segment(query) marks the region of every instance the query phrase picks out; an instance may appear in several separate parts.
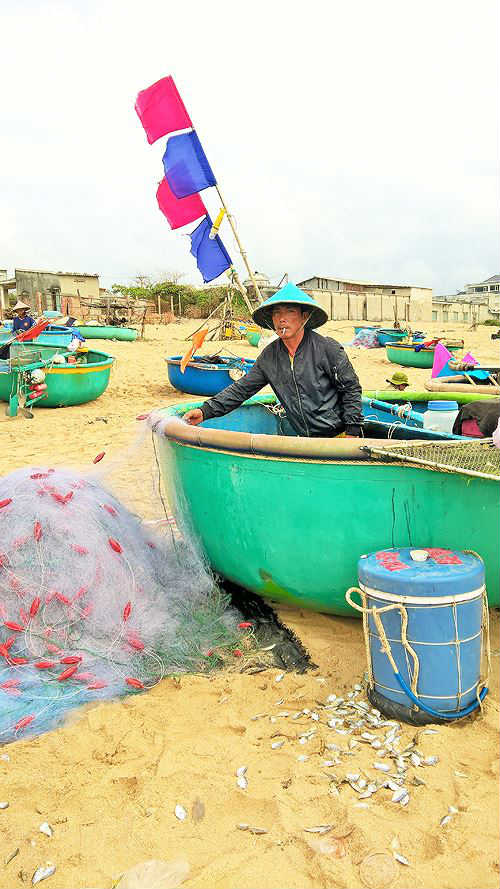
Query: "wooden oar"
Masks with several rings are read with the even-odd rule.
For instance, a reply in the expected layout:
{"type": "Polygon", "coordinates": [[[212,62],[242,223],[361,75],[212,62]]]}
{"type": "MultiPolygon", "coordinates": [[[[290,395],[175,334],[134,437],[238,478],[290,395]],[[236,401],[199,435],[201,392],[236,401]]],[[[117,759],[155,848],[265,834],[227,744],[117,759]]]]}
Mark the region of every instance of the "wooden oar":
{"type": "Polygon", "coordinates": [[[196,350],[201,347],[208,332],[208,329],[202,329],[202,330],[194,334],[192,338],[192,345],[188,349],[184,355],[181,360],[180,367],[181,373],[185,373],[185,369],[196,350]]]}
{"type": "Polygon", "coordinates": [[[33,325],[29,330],[23,331],[13,336],[8,340],[2,344],[2,348],[7,347],[17,342],[22,342],[28,339],[35,339],[50,323],[50,319],[42,318],[33,325]]]}

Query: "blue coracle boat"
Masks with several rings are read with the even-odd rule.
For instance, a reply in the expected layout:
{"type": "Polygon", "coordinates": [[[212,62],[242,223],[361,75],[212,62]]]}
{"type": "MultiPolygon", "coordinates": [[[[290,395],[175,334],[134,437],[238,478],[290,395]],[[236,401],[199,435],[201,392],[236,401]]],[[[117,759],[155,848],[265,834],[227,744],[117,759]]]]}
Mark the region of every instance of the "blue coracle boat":
{"type": "Polygon", "coordinates": [[[194,356],[186,367],[185,372],[181,373],[180,367],[182,355],[166,357],[169,382],[177,390],[189,394],[205,396],[213,396],[247,373],[254,364],[254,359],[238,358],[220,358],[219,363],[202,363],[199,359],[203,356],[194,356]]]}

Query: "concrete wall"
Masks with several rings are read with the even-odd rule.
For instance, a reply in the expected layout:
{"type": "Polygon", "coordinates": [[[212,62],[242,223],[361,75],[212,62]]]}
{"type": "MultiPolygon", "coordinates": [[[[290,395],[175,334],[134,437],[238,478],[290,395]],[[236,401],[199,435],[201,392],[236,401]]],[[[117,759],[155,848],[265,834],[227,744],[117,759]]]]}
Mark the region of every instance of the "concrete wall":
{"type": "MultiPolygon", "coordinates": [[[[307,286],[302,281],[302,288],[314,298],[327,312],[330,320],[344,320],[394,323],[397,309],[397,317],[400,322],[423,322],[431,320],[432,304],[432,290],[428,288],[391,288],[379,287],[363,291],[347,289],[337,291],[320,289],[307,286]],[[395,294],[387,291],[397,290],[395,294]]],[[[309,279],[314,282],[318,279],[309,279]]]]}
{"type": "Polygon", "coordinates": [[[463,301],[449,301],[445,302],[437,301],[432,302],[432,320],[445,323],[452,322],[468,323],[474,320],[478,322],[484,321],[491,317],[489,313],[487,304],[473,304],[463,301]]]}
{"type": "Polygon", "coordinates": [[[99,297],[99,276],[80,276],[69,273],[60,273],[44,272],[33,270],[23,270],[15,269],[16,283],[16,297],[30,304],[35,311],[42,309],[58,309],[64,313],[77,316],[80,310],[80,302],[79,297],[99,297]],[[36,294],[41,294],[41,298],[36,296],[36,294]]]}

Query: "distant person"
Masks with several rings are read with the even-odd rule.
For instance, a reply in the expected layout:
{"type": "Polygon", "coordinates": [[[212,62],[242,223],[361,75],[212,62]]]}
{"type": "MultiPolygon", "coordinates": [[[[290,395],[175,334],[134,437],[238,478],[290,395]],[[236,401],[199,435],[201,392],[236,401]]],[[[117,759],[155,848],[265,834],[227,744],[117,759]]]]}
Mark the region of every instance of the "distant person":
{"type": "Polygon", "coordinates": [[[322,336],[313,330],[328,320],[327,312],[304,291],[289,283],[256,309],[252,316],[256,323],[275,332],[277,336],[258,356],[252,368],[245,376],[202,404],[201,409],[191,409],[183,417],[190,425],[197,425],[205,420],[224,415],[235,409],[265,386],[269,384],[286,411],[287,419],[299,436],[316,437],[334,437],[344,432],[349,436],[360,436],[363,422],[361,399],[361,385],[342,345],[332,338],[322,336]]]}
{"type": "Polygon", "coordinates": [[[12,328],[13,334],[17,334],[28,330],[35,325],[35,321],[32,316],[28,314],[30,306],[20,301],[19,300],[13,308],[15,315],[12,328]]]}
{"type": "Polygon", "coordinates": [[[386,380],[389,385],[395,389],[403,391],[409,386],[408,378],[406,374],[402,372],[395,372],[391,378],[386,380]]]}

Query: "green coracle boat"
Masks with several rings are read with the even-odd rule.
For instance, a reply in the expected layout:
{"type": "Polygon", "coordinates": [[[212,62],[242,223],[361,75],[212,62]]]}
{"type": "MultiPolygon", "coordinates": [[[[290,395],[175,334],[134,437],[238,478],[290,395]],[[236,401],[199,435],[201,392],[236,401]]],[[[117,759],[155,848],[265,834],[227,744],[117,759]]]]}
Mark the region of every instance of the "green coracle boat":
{"type": "MultiPolygon", "coordinates": [[[[388,344],[386,347],[386,357],[392,363],[407,367],[422,368],[432,368],[434,359],[434,347],[425,348],[415,351],[415,344],[402,344],[392,345],[388,344]]],[[[451,345],[446,347],[452,353],[460,350],[463,346],[455,346],[451,345]]]]}
{"type": "Polygon", "coordinates": [[[138,336],[138,331],[132,328],[98,325],[85,325],[79,324],[77,328],[86,339],[109,339],[119,341],[135,341],[138,336]]]}
{"type": "Polygon", "coordinates": [[[279,434],[281,421],[270,409],[275,403],[274,396],[257,396],[227,416],[193,427],[181,421],[180,415],[202,402],[170,406],[151,417],[160,467],[170,505],[181,529],[196,535],[214,572],[262,596],[301,607],[336,614],[352,614],[344,599],[345,590],[357,582],[357,561],[362,554],[392,546],[428,546],[477,550],[485,560],[490,605],[500,605],[498,536],[499,532],[499,480],[430,469],[423,466],[397,462],[381,462],[363,447],[387,444],[373,439],[310,439],[279,434]]]}
{"type": "MultiPolygon", "coordinates": [[[[25,355],[32,355],[31,365],[44,369],[47,391],[46,396],[36,403],[36,407],[62,407],[83,404],[95,400],[101,396],[108,386],[112,365],[116,359],[104,353],[90,350],[84,354],[84,364],[59,364],[47,365],[47,361],[58,352],[66,356],[66,350],[48,346],[29,344],[30,348],[24,348],[25,355]]],[[[16,389],[19,370],[11,369],[8,362],[0,363],[0,401],[9,402],[12,394],[16,389]]]]}

